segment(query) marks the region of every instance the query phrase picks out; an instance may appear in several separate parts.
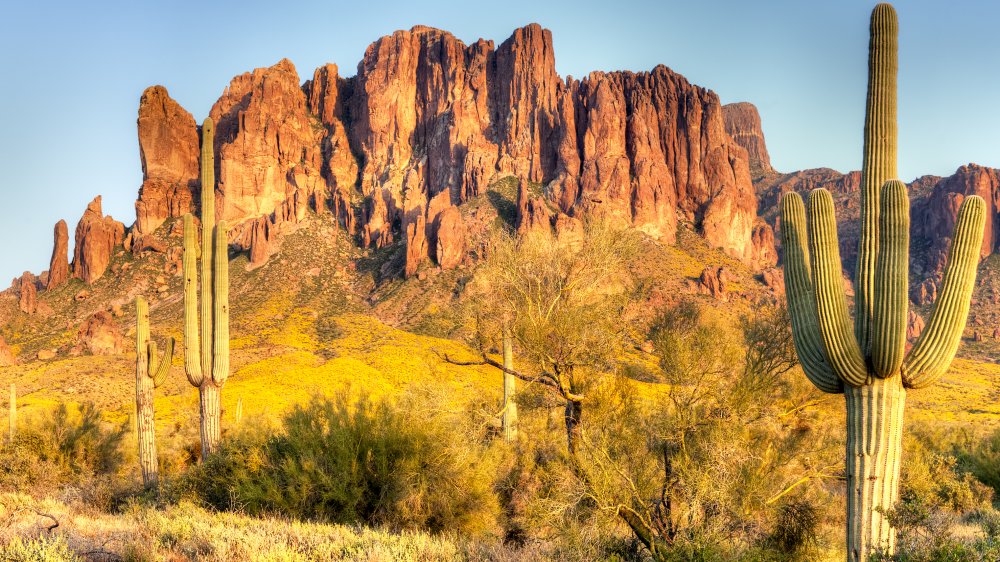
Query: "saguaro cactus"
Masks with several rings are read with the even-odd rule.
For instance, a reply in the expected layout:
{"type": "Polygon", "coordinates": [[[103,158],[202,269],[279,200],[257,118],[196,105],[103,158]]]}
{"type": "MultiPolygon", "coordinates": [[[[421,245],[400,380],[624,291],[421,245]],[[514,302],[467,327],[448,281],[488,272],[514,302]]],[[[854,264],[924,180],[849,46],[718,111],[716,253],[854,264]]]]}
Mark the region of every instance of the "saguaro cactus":
{"type": "Polygon", "coordinates": [[[199,389],[201,424],[202,460],[216,450],[221,437],[220,416],[220,392],[229,375],[229,361],[228,240],[225,220],[215,223],[213,124],[211,118],[206,118],[202,127],[201,174],[201,299],[199,312],[197,261],[197,233],[190,213],[183,217],[184,233],[183,267],[184,279],[184,313],[185,369],[189,382],[199,389]]]}
{"type": "Polygon", "coordinates": [[[784,252],[786,289],[796,349],[804,372],[820,391],[845,394],[847,417],[846,471],[847,479],[847,559],[852,562],[867,561],[872,551],[894,552],[896,534],[884,515],[898,497],[902,427],[906,390],[928,387],[946,371],[958,348],[967,317],[985,223],[985,202],[977,196],[968,197],[960,208],[942,286],[926,329],[910,352],[905,354],[909,255],[909,203],[905,184],[893,179],[896,156],[895,91],[897,22],[895,12],[889,4],[879,4],[872,12],[860,234],[853,333],[843,283],[833,199],[825,189],[814,190],[809,197],[807,237],[806,210],[798,193],[783,196],[781,226],[784,252]]]}
{"type": "Polygon", "coordinates": [[[515,377],[505,370],[513,370],[513,350],[512,339],[509,328],[504,327],[502,338],[503,363],[505,371],[503,375],[504,397],[502,420],[502,426],[505,442],[510,443],[516,438],[517,430],[517,405],[515,400],[516,386],[515,377]]]}
{"type": "Polygon", "coordinates": [[[175,342],[173,338],[168,339],[167,347],[157,362],[157,347],[155,342],[150,339],[148,302],[142,297],[136,297],[136,431],[138,438],[139,461],[144,485],[148,487],[156,484],[158,480],[158,462],[155,441],[154,403],[153,391],[164,382],[169,371],[175,342]]]}
{"type": "Polygon", "coordinates": [[[16,391],[16,387],[14,383],[10,383],[9,408],[9,438],[10,442],[13,442],[16,436],[17,422],[16,391]]]}

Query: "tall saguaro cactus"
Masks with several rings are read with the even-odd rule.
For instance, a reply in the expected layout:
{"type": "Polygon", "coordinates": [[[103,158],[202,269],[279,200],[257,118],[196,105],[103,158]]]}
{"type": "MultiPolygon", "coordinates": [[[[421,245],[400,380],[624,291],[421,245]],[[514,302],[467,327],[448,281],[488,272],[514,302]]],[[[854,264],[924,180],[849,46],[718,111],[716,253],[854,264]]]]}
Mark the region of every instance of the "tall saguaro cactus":
{"type": "Polygon", "coordinates": [[[144,485],[148,487],[156,484],[158,480],[158,462],[155,441],[154,400],[153,393],[165,380],[171,365],[175,341],[171,337],[162,355],[157,362],[157,344],[150,339],[149,318],[149,305],[143,297],[136,297],[136,431],[138,438],[139,461],[144,485]]]}
{"type": "Polygon", "coordinates": [[[947,369],[957,351],[967,319],[985,223],[985,202],[977,196],[968,197],[960,208],[942,286],[926,329],[910,352],[905,354],[909,255],[909,201],[905,184],[891,178],[896,172],[896,51],[898,26],[894,10],[889,4],[879,4],[872,13],[861,213],[862,224],[857,267],[855,310],[853,330],[844,290],[833,200],[825,189],[813,190],[808,199],[808,232],[805,207],[798,193],[785,194],[781,204],[781,225],[784,253],[786,290],[796,349],[806,375],[822,392],[844,393],[847,413],[846,473],[847,477],[847,559],[851,562],[865,562],[874,551],[894,552],[896,534],[884,514],[898,498],[903,415],[907,389],[919,389],[933,384],[947,369]]]}
{"type": "Polygon", "coordinates": [[[198,255],[196,245],[198,236],[191,214],[184,215],[184,249],[183,253],[185,370],[190,383],[199,389],[201,424],[202,460],[217,449],[221,437],[220,416],[220,392],[229,375],[229,291],[228,240],[225,220],[215,223],[213,124],[211,118],[205,118],[202,128],[201,174],[201,299],[199,308],[197,263],[198,255]]]}
{"type": "Polygon", "coordinates": [[[14,383],[10,383],[9,408],[9,438],[10,442],[13,442],[16,436],[17,422],[16,391],[16,387],[14,383]]]}

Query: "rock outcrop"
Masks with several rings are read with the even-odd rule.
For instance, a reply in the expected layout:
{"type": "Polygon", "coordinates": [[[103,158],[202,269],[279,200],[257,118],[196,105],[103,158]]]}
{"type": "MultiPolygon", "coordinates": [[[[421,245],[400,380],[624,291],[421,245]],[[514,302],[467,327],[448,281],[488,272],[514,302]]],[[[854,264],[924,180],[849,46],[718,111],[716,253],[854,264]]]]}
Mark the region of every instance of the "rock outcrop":
{"type": "Polygon", "coordinates": [[[449,207],[438,214],[434,221],[432,242],[435,250],[435,259],[442,269],[452,269],[458,266],[464,259],[466,250],[466,230],[461,213],[457,207],[449,207]]]}
{"type": "Polygon", "coordinates": [[[121,330],[110,311],[98,311],[87,318],[78,331],[77,336],[79,351],[85,349],[94,355],[108,355],[121,353],[123,346],[123,338],[121,330]]]}
{"type": "Polygon", "coordinates": [[[919,206],[911,213],[914,217],[914,237],[922,240],[927,244],[926,271],[937,278],[941,276],[946,263],[953,230],[959,208],[966,197],[970,195],[978,195],[985,200],[987,208],[987,217],[980,256],[985,257],[997,250],[1000,223],[1000,170],[985,167],[974,164],[969,164],[959,168],[956,173],[937,182],[925,204],[919,206]]]}
{"type": "Polygon", "coordinates": [[[528,181],[523,179],[518,183],[517,208],[517,213],[515,221],[515,226],[518,234],[522,234],[530,230],[538,228],[551,228],[552,218],[552,212],[543,196],[531,193],[528,181]]]}
{"type": "MultiPolygon", "coordinates": [[[[725,132],[721,106],[715,93],[696,87],[662,65],[649,72],[593,73],[582,80],[562,80],[555,71],[551,34],[535,24],[520,29],[497,48],[483,39],[468,46],[446,32],[422,26],[392,34],[371,45],[359,67],[350,104],[353,143],[365,158],[360,177],[361,194],[367,199],[363,240],[375,245],[390,243],[394,236],[385,226],[411,224],[403,218],[428,207],[429,201],[446,191],[453,206],[483,192],[493,180],[509,176],[546,185],[545,198],[563,214],[599,214],[618,223],[632,225],[668,242],[674,240],[678,215],[696,225],[710,243],[749,263],[755,259],[752,237],[756,208],[747,155],[725,132]]],[[[424,210],[426,227],[434,225],[433,217],[424,210]]]]}
{"type": "Polygon", "coordinates": [[[136,204],[136,234],[150,234],[168,218],[181,216],[194,210],[193,194],[199,184],[199,138],[198,129],[193,116],[172,99],[164,86],[152,86],[144,91],[140,100],[137,123],[140,157],[143,173],[143,181],[136,204]]]}
{"type": "Polygon", "coordinates": [[[0,367],[11,366],[17,364],[16,358],[3,336],[0,336],[0,367]]]}
{"type": "Polygon", "coordinates": [[[46,285],[47,289],[53,289],[66,282],[69,276],[68,245],[68,228],[65,220],[60,220],[55,224],[54,233],[53,251],[52,252],[46,285]]]}
{"type": "MultiPolygon", "coordinates": [[[[774,261],[773,237],[756,223],[757,201],[750,178],[751,156],[726,131],[725,113],[716,95],[660,65],[648,72],[595,72],[579,81],[557,75],[551,33],[534,24],[518,29],[499,46],[482,39],[468,45],[445,31],[419,26],[381,38],[367,48],[354,78],[342,79],[335,64],[323,65],[301,87],[296,69],[288,60],[235,77],[209,113],[215,122],[218,213],[232,225],[230,240],[238,249],[250,250],[252,266],[262,263],[311,208],[321,213],[330,208],[342,225],[368,246],[383,247],[398,240],[423,246],[406,250],[408,270],[427,257],[448,268],[459,262],[461,214],[446,211],[484,193],[492,182],[509,176],[543,186],[520,206],[530,225],[554,220],[549,211],[573,216],[600,215],[619,224],[634,226],[668,243],[674,240],[679,219],[699,230],[711,244],[750,264],[765,268],[774,261]],[[417,214],[424,232],[417,236],[417,214]],[[447,227],[439,248],[438,232],[447,227]]],[[[198,186],[198,132],[194,119],[159,86],[144,91],[139,110],[139,139],[145,180],[137,204],[136,240],[165,221],[191,210],[198,186]]],[[[767,159],[762,136],[751,157],[767,159]]]]}
{"type": "Polygon", "coordinates": [[[737,144],[747,150],[751,168],[754,177],[773,172],[762,128],[760,115],[756,107],[747,101],[723,105],[723,113],[725,129],[737,144]]]}
{"type": "Polygon", "coordinates": [[[26,270],[17,281],[19,300],[19,309],[26,314],[35,314],[38,308],[37,295],[37,278],[26,270]]]}
{"type": "Polygon", "coordinates": [[[103,275],[109,265],[114,248],[122,243],[124,235],[124,225],[111,217],[102,215],[101,196],[97,196],[88,206],[76,227],[74,257],[72,264],[73,276],[91,284],[103,275]]]}

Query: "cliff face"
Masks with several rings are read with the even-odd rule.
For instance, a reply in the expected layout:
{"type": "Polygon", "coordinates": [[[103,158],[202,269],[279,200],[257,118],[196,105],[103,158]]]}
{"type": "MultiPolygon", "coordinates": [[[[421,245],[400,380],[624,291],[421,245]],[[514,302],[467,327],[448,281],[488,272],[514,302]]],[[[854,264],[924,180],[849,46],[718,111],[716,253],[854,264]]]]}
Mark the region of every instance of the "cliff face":
{"type": "Polygon", "coordinates": [[[181,216],[193,210],[192,195],[198,184],[199,168],[199,139],[194,117],[170,97],[166,89],[161,86],[153,86],[144,91],[140,100],[137,124],[140,157],[143,173],[143,181],[136,204],[136,234],[151,233],[168,218],[181,216]]]}
{"type": "Polygon", "coordinates": [[[735,142],[748,151],[752,173],[755,178],[774,171],[771,164],[762,128],[760,115],[756,107],[752,103],[744,102],[723,105],[725,129],[735,142]]]}
{"type": "MultiPolygon", "coordinates": [[[[445,31],[420,26],[383,37],[368,47],[353,79],[341,79],[335,65],[321,66],[303,86],[289,60],[235,77],[210,112],[216,124],[217,194],[220,214],[237,226],[230,238],[236,246],[250,249],[254,264],[266,259],[282,232],[302,219],[307,205],[323,212],[329,209],[363,244],[378,247],[406,239],[408,271],[427,258],[450,266],[461,262],[465,232],[461,213],[443,213],[485,192],[491,182],[509,176],[543,185],[546,204],[570,217],[596,213],[672,243],[678,218],[693,223],[711,244],[748,263],[771,260],[770,233],[761,233],[747,152],[726,133],[722,106],[714,92],[694,86],[662,65],[649,72],[594,73],[579,81],[557,75],[551,33],[535,24],[519,29],[498,47],[482,39],[468,46],[445,31]]],[[[160,86],[148,89],[140,102],[139,125],[144,181],[137,207],[137,231],[150,232],[166,219],[190,211],[197,187],[197,129],[193,119],[160,86]]]]}

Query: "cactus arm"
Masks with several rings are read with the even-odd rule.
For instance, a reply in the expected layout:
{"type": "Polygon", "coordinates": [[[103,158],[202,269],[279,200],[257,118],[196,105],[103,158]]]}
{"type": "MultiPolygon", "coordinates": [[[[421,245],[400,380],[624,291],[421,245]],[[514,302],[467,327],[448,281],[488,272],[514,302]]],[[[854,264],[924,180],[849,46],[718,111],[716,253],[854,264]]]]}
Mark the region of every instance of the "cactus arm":
{"type": "MultiPolygon", "coordinates": [[[[160,386],[165,381],[170,369],[172,361],[175,344],[175,339],[171,337],[168,340],[167,345],[155,369],[149,373],[153,380],[154,389],[160,386]]],[[[157,355],[155,342],[151,341],[149,347],[150,365],[155,363],[157,355]]]]}
{"type": "Polygon", "coordinates": [[[222,386],[227,380],[229,373],[229,301],[228,296],[229,286],[228,239],[225,221],[220,221],[215,229],[214,244],[214,280],[213,309],[214,326],[213,363],[212,378],[216,385],[222,386]]]}
{"type": "Polygon", "coordinates": [[[956,354],[966,323],[976,276],[985,224],[985,202],[979,196],[970,196],[963,202],[957,218],[954,235],[940,291],[927,326],[905,360],[903,366],[903,383],[910,388],[923,388],[933,383],[944,374],[956,354]]]}
{"type": "Polygon", "coordinates": [[[190,383],[196,387],[200,387],[203,380],[199,335],[197,257],[196,239],[197,235],[193,222],[193,217],[189,214],[185,214],[183,218],[183,237],[184,313],[184,340],[185,372],[190,383]]]}
{"type": "Polygon", "coordinates": [[[794,344],[803,370],[807,377],[819,390],[829,393],[843,393],[843,384],[828,363],[819,330],[815,298],[811,280],[805,211],[801,197],[797,193],[791,192],[784,195],[781,201],[781,232],[784,255],[784,276],[794,344]]]}
{"type": "Polygon", "coordinates": [[[209,116],[202,125],[201,171],[201,226],[202,232],[200,317],[201,325],[200,342],[201,350],[201,372],[210,376],[213,366],[212,354],[213,338],[212,330],[213,322],[212,314],[213,308],[212,298],[213,284],[213,235],[215,222],[214,167],[214,123],[209,116]]]}
{"type": "Polygon", "coordinates": [[[868,372],[852,328],[847,306],[842,277],[842,265],[840,259],[833,199],[826,189],[816,189],[809,195],[809,243],[812,260],[812,270],[816,301],[818,322],[828,360],[833,369],[844,382],[854,386],[864,385],[868,379],[868,372]]]}
{"type": "Polygon", "coordinates": [[[865,116],[861,200],[861,224],[855,282],[855,336],[864,357],[869,353],[874,326],[875,284],[879,244],[880,189],[885,181],[897,177],[897,111],[898,21],[893,7],[885,2],[876,6],[871,15],[870,30],[868,85],[865,116]]]}
{"type": "Polygon", "coordinates": [[[906,185],[898,180],[889,180],[883,185],[880,196],[882,204],[880,212],[879,247],[875,283],[873,328],[871,335],[871,361],[876,375],[882,378],[892,377],[899,372],[905,352],[908,303],[909,234],[910,224],[909,202],[906,185]]]}

